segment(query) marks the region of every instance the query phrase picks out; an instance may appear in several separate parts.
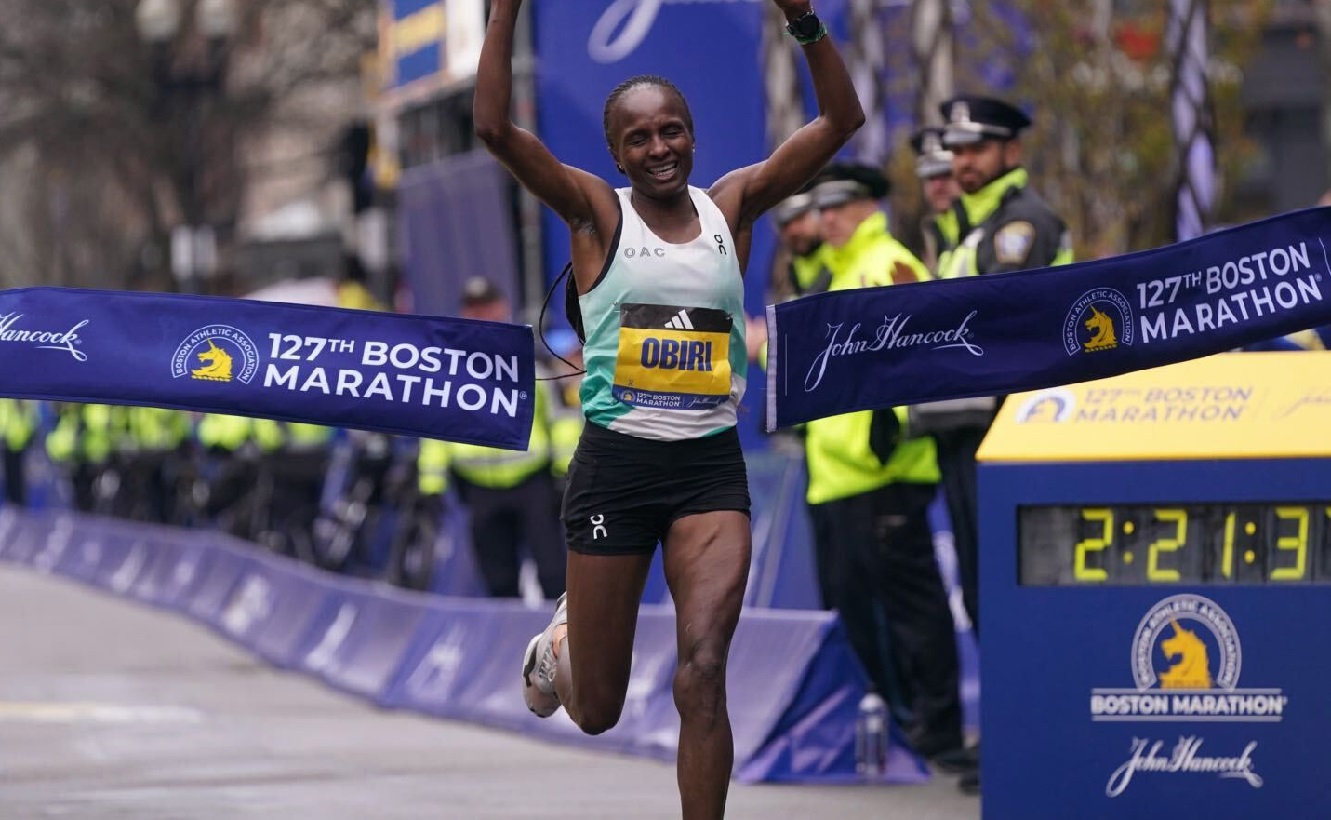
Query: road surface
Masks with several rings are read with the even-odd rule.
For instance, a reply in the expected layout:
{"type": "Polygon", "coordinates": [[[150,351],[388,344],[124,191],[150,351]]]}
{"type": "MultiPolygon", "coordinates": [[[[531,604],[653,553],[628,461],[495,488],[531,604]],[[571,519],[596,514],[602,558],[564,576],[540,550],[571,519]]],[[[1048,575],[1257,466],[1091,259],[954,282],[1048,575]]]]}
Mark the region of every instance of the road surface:
{"type": "MultiPolygon", "coordinates": [[[[574,750],[470,725],[378,709],[297,673],[275,670],[193,621],[26,569],[0,565],[0,816],[9,820],[56,818],[147,820],[328,820],[576,818],[678,818],[673,766],[657,762],[574,750]]],[[[958,793],[950,777],[921,786],[868,787],[732,786],[727,818],[836,818],[840,820],[977,820],[980,803],[958,793]]]]}

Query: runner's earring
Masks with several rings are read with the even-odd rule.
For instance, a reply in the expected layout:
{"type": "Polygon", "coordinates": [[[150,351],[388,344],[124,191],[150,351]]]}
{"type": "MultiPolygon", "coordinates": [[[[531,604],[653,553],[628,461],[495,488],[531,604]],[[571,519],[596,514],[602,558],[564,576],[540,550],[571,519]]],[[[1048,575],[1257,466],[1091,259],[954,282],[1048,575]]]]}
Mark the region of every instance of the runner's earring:
{"type": "Polygon", "coordinates": [[[624,174],[625,174],[625,172],[623,166],[617,163],[616,167],[619,173],[624,174]]]}

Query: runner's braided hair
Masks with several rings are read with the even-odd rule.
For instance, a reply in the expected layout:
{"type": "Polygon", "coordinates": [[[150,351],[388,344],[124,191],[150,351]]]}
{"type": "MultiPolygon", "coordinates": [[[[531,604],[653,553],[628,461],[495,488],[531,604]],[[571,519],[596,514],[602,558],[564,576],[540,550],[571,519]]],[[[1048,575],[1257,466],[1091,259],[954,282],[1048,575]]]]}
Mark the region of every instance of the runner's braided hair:
{"type": "Polygon", "coordinates": [[[679,101],[683,109],[685,125],[691,138],[695,136],[692,114],[684,95],[671,81],[659,75],[647,74],[639,74],[624,80],[611,91],[606,100],[603,115],[603,126],[607,143],[612,150],[614,146],[610,134],[610,120],[612,110],[627,92],[640,87],[655,86],[673,94],[679,101]]]}

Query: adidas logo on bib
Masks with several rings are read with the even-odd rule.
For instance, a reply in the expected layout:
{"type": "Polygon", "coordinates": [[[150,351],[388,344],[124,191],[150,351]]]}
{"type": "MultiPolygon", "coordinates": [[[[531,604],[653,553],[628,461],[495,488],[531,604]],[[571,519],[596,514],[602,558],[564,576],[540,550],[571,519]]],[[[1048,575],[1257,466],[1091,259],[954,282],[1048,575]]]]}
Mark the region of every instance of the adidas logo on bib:
{"type": "Polygon", "coordinates": [[[682,330],[693,330],[694,326],[689,317],[687,310],[681,309],[670,321],[665,324],[666,328],[682,330]]]}

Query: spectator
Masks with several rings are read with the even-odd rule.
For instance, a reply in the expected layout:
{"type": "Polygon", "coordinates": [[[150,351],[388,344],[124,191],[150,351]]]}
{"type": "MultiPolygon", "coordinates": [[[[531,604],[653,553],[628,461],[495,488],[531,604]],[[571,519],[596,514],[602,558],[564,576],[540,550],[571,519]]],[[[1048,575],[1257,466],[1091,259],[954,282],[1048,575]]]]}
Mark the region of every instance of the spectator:
{"type": "MultiPolygon", "coordinates": [[[[811,422],[805,426],[805,450],[809,476],[806,498],[813,526],[819,584],[825,604],[839,612],[849,638],[876,689],[884,695],[915,750],[927,758],[947,761],[961,753],[963,741],[955,626],[937,561],[926,510],[936,494],[939,477],[933,439],[913,437],[903,424],[904,408],[850,413],[811,422]]],[[[840,164],[828,167],[812,191],[821,219],[830,292],[929,279],[924,266],[889,233],[886,214],[877,205],[889,188],[882,170],[866,165],[840,164]]]]}

